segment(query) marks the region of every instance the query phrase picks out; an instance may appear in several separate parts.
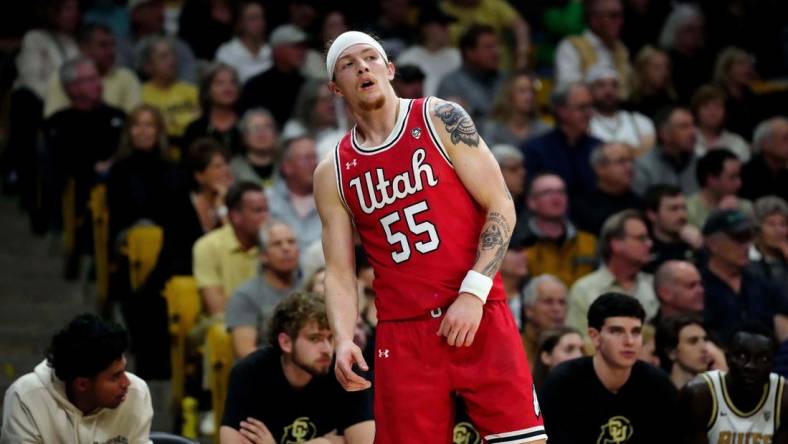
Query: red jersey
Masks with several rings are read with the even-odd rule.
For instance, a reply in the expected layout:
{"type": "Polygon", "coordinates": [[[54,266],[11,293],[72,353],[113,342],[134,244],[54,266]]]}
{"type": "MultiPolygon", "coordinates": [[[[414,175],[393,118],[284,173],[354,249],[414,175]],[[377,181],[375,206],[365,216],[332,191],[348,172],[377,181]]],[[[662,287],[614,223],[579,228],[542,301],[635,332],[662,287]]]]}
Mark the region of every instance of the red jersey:
{"type": "MultiPolygon", "coordinates": [[[[475,263],[479,237],[487,214],[471,196],[457,175],[428,115],[430,98],[412,100],[400,99],[400,111],[393,131],[382,145],[368,148],[359,146],[355,137],[355,128],[343,137],[335,152],[335,168],[341,199],[351,215],[375,274],[374,286],[378,318],[383,321],[414,318],[425,315],[437,308],[446,308],[457,296],[462,280],[475,263]]],[[[501,277],[496,275],[488,300],[505,299],[501,277]]]]}

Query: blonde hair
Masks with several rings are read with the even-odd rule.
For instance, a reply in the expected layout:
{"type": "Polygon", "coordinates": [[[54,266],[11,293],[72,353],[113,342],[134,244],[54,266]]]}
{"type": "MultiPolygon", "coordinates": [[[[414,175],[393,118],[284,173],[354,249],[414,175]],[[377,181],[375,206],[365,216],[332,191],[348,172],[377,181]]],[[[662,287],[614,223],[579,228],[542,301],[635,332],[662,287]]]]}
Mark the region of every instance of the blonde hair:
{"type": "Polygon", "coordinates": [[[749,53],[742,49],[737,47],[726,47],[719,55],[716,60],[713,77],[714,82],[721,86],[726,86],[729,79],[729,73],[731,68],[736,61],[741,58],[746,58],[752,61],[752,57],[749,53]]]}
{"type": "MultiPolygon", "coordinates": [[[[666,51],[650,45],[646,45],[638,51],[634,61],[634,71],[633,82],[632,99],[637,99],[642,98],[645,89],[647,85],[647,75],[649,68],[649,63],[653,57],[662,54],[670,64],[670,59],[666,51]]],[[[664,88],[670,98],[675,100],[677,96],[672,84],[672,79],[670,71],[668,69],[668,78],[666,86],[664,88]]]]}
{"type": "Polygon", "coordinates": [[[168,143],[165,119],[157,107],[147,104],[140,104],[130,111],[124,125],[120,140],[119,149],[115,157],[116,161],[129,157],[136,149],[133,145],[131,134],[131,128],[142,113],[148,113],[152,115],[157,129],[158,136],[156,150],[162,158],[166,158],[168,153],[168,143]]]}

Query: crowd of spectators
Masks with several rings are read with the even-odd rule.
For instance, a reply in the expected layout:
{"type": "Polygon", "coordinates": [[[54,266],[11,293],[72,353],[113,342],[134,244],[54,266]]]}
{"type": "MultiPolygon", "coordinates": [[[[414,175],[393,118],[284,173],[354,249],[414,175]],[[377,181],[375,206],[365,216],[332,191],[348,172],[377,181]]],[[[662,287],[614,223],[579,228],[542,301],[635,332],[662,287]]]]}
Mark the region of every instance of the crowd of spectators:
{"type": "MultiPolygon", "coordinates": [[[[269,363],[271,355],[291,354],[299,329],[269,335],[279,303],[298,290],[301,298],[319,297],[323,288],[321,228],[313,196],[313,172],[355,122],[329,86],[322,60],[326,43],[350,28],[374,33],[396,66],[395,89],[405,99],[429,94],[460,103],[469,113],[500,166],[519,216],[500,274],[539,390],[544,382],[545,418],[551,442],[571,442],[579,436],[560,433],[573,416],[562,396],[587,398],[575,418],[595,409],[593,401],[631,385],[615,409],[625,416],[641,396],[663,393],[655,404],[670,410],[677,401],[676,391],[707,370],[727,370],[726,349],[742,326],[755,320],[781,345],[788,337],[788,58],[788,3],[776,0],[577,0],[518,2],[503,0],[379,0],[370,2],[298,0],[35,0],[18,12],[0,11],[0,23],[19,18],[0,32],[0,86],[7,91],[1,167],[3,192],[17,195],[36,235],[74,234],[63,250],[65,279],[90,276],[87,258],[95,253],[89,199],[95,186],[106,185],[109,218],[110,304],[118,304],[129,333],[134,372],[146,381],[170,379],[166,304],[160,294],[170,276],[189,275],[196,279],[204,313],[191,339],[201,342],[209,326],[223,322],[231,336],[234,355],[243,364],[232,377],[269,363]],[[130,284],[123,247],[131,231],[138,226],[160,226],[163,236],[157,262],[142,284],[130,284]],[[629,363],[631,382],[616,372],[617,342],[609,328],[639,337],[630,350],[662,368],[629,363]],[[657,331],[648,352],[641,330],[657,331]],[[602,385],[584,387],[595,371],[602,385]],[[560,363],[596,352],[599,357],[560,363]]],[[[372,270],[358,248],[360,318],[356,340],[372,354],[376,321],[372,270]]],[[[228,407],[223,429],[258,407],[228,407]]],[[[597,430],[608,410],[600,409],[577,430],[597,430]]],[[[632,412],[631,420],[660,436],[656,425],[632,412]]],[[[260,427],[247,423],[221,433],[232,437],[260,427]]],[[[251,397],[233,381],[234,399],[251,397]]],[[[776,362],[788,359],[788,347],[780,347],[776,362]]],[[[202,409],[211,409],[196,383],[202,409]]]]}

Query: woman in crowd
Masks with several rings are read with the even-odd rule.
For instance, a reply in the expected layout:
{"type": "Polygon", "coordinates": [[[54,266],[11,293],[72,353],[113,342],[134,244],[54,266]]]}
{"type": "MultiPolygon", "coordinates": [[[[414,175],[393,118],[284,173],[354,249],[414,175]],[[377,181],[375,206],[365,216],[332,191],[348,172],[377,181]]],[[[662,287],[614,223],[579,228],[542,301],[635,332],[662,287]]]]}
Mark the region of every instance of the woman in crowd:
{"type": "Polygon", "coordinates": [[[685,102],[689,99],[697,88],[708,81],[712,73],[713,59],[705,47],[704,18],[701,11],[695,6],[688,4],[680,4],[674,8],[666,20],[659,38],[660,47],[668,51],[671,60],[672,72],[672,77],[679,99],[685,102]]]}
{"type": "Polygon", "coordinates": [[[199,90],[202,115],[186,128],[183,139],[184,146],[190,146],[199,138],[207,136],[215,140],[230,153],[235,154],[242,152],[242,137],[237,125],[239,118],[237,108],[240,95],[240,84],[237,72],[229,65],[222,63],[217,63],[210,66],[202,77],[199,90]]]}
{"type": "MultiPolygon", "coordinates": [[[[175,182],[170,166],[166,160],[167,140],[164,119],[155,107],[148,105],[139,105],[130,112],[121,139],[117,160],[111,168],[107,186],[110,230],[110,245],[122,247],[128,230],[138,224],[164,225],[169,213],[175,182]]],[[[146,281],[140,288],[132,288],[129,279],[129,269],[132,265],[124,255],[114,254],[115,271],[111,277],[111,294],[119,301],[131,339],[131,350],[135,357],[135,372],[144,379],[169,380],[169,357],[167,308],[159,292],[161,286],[146,281]]]]}
{"type": "Polygon", "coordinates": [[[563,362],[584,356],[582,338],[579,332],[575,329],[571,327],[563,327],[558,329],[545,331],[540,338],[538,348],[538,358],[532,371],[534,384],[537,390],[545,379],[550,371],[554,367],[563,362]]]}
{"type": "Polygon", "coordinates": [[[697,127],[695,149],[698,158],[702,157],[710,149],[726,148],[736,155],[743,163],[749,160],[751,154],[749,146],[742,137],[729,131],[724,127],[726,114],[725,94],[718,87],[711,85],[703,85],[693,96],[691,102],[691,109],[695,118],[695,122],[697,127]]]}
{"type": "Polygon", "coordinates": [[[75,0],[57,0],[50,2],[46,10],[45,24],[43,28],[33,29],[25,33],[16,62],[18,72],[17,87],[25,87],[31,90],[39,99],[43,100],[47,91],[49,81],[63,63],[79,55],[79,51],[75,39],[75,35],[80,19],[79,2],[75,0]]]}
{"type": "Polygon", "coordinates": [[[178,59],[174,42],[170,37],[155,37],[146,41],[142,54],[144,69],[149,78],[142,86],[142,102],[157,108],[164,117],[168,136],[171,144],[181,150],[185,148],[182,143],[182,138],[187,126],[199,116],[200,112],[197,86],[178,79],[178,59]]]}
{"type": "Polygon", "coordinates": [[[788,288],[788,204],[778,196],[766,196],[757,200],[754,204],[754,214],[757,227],[757,234],[754,242],[751,247],[749,257],[754,269],[766,279],[784,289],[788,288]]]}
{"type": "Polygon", "coordinates": [[[262,108],[255,108],[245,112],[239,124],[243,139],[245,154],[235,156],[230,162],[230,167],[234,176],[237,181],[248,181],[257,183],[266,188],[270,186],[273,180],[277,153],[278,133],[276,124],[270,112],[262,108]]]}
{"type": "Polygon", "coordinates": [[[734,47],[730,47],[725,49],[718,55],[714,70],[714,82],[727,94],[726,107],[728,111],[726,122],[726,126],[742,137],[748,140],[752,138],[754,128],[764,117],[761,106],[750,85],[755,78],[753,57],[744,50],[734,47]]]}
{"type": "Polygon", "coordinates": [[[130,113],[121,137],[120,147],[108,179],[108,203],[110,215],[110,239],[114,241],[119,234],[139,222],[145,221],[159,225],[163,224],[174,187],[174,177],[166,160],[167,142],[165,123],[161,113],[155,108],[149,105],[139,105],[130,113]]]}
{"type": "Polygon", "coordinates": [[[677,96],[672,84],[671,71],[671,63],[667,53],[652,46],[646,46],[639,51],[634,62],[634,73],[633,88],[629,103],[629,108],[645,115],[653,120],[660,110],[676,104],[677,96]]]}
{"type": "Polygon", "coordinates": [[[520,72],[510,78],[506,81],[497,97],[491,113],[490,119],[484,123],[482,133],[488,145],[507,144],[519,147],[529,138],[536,136],[549,129],[548,125],[538,117],[535,96],[533,76],[524,72],[520,72]]]}
{"type": "Polygon", "coordinates": [[[222,62],[235,68],[239,75],[241,83],[245,83],[250,78],[272,67],[271,49],[266,40],[266,21],[265,10],[260,3],[252,1],[244,1],[239,5],[236,23],[236,37],[220,46],[216,54],[216,61],[222,62]]]}
{"type": "Polygon", "coordinates": [[[38,206],[35,175],[39,174],[37,168],[36,148],[38,132],[43,122],[43,113],[44,101],[50,78],[58,73],[58,69],[66,61],[79,56],[79,51],[75,39],[75,33],[80,21],[79,4],[77,0],[52,0],[46,8],[43,27],[30,30],[24,34],[16,60],[17,78],[10,99],[8,118],[8,139],[3,155],[3,166],[4,180],[10,185],[19,185],[22,207],[32,212],[34,230],[43,232],[46,228],[46,222],[36,217],[38,206]]]}

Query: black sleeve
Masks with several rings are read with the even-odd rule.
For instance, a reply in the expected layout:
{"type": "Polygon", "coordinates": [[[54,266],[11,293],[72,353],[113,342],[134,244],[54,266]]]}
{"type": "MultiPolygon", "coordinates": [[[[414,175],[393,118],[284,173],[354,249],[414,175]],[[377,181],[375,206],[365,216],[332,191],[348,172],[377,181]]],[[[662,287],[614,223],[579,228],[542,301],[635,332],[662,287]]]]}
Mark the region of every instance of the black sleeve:
{"type": "Polygon", "coordinates": [[[240,428],[240,422],[252,415],[252,408],[255,390],[253,390],[254,380],[249,359],[244,359],[236,364],[231,371],[228,390],[222,422],[223,426],[231,427],[237,430],[240,428]]]}
{"type": "Polygon", "coordinates": [[[340,392],[339,397],[340,401],[339,406],[339,412],[337,418],[337,431],[341,434],[348,428],[358,423],[373,419],[372,398],[372,389],[354,392],[345,391],[337,382],[337,387],[340,392]]]}
{"type": "Polygon", "coordinates": [[[560,366],[550,372],[543,383],[538,394],[538,399],[543,417],[545,429],[550,444],[555,444],[574,443],[573,438],[569,433],[569,428],[565,419],[571,417],[566,400],[575,398],[577,395],[568,397],[564,390],[567,384],[560,366]]]}
{"type": "Polygon", "coordinates": [[[657,390],[655,394],[659,404],[655,406],[655,412],[663,412],[658,415],[652,415],[651,436],[651,442],[656,443],[676,442],[683,437],[676,435],[681,435],[679,424],[680,420],[678,413],[678,393],[675,387],[665,374],[657,374],[660,370],[654,369],[655,377],[654,386],[657,390]],[[666,426],[670,424],[675,426],[666,426]]]}

